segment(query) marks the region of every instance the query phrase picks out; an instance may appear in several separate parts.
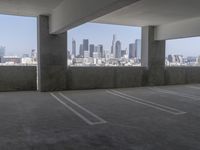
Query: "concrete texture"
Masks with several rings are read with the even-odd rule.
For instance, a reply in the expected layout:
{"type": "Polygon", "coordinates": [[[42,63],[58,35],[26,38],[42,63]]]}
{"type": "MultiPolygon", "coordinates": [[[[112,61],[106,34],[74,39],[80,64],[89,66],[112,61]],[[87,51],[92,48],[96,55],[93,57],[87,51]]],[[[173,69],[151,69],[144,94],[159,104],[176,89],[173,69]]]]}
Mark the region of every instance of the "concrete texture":
{"type": "MultiPolygon", "coordinates": [[[[135,87],[148,86],[152,84],[148,82],[148,70],[144,67],[70,67],[66,69],[65,79],[66,77],[66,90],[77,90],[110,88],[120,88],[135,87]]],[[[35,90],[37,89],[36,82],[36,67],[26,66],[0,66],[0,91],[20,91],[35,90]]],[[[199,77],[200,71],[200,67],[165,67],[165,77],[163,85],[189,84],[190,83],[200,83],[200,79],[199,77]]],[[[55,80],[53,84],[57,85],[58,81],[55,80]]],[[[53,74],[56,70],[56,66],[52,73],[53,74]]]]}
{"type": "Polygon", "coordinates": [[[67,81],[67,89],[92,89],[109,88],[130,87],[141,86],[145,84],[145,68],[139,67],[69,67],[67,70],[67,77],[66,75],[67,81]]]}
{"type": "Polygon", "coordinates": [[[200,71],[200,67],[167,67],[165,70],[165,84],[168,85],[182,84],[195,83],[200,83],[200,76],[199,78],[200,71]]]}
{"type": "MultiPolygon", "coordinates": [[[[72,91],[63,91],[62,93],[78,104],[107,121],[105,124],[93,125],[88,125],[74,113],[65,107],[50,95],[50,93],[26,92],[17,92],[1,93],[0,98],[0,148],[2,150],[199,150],[200,144],[200,108],[200,103],[191,99],[173,95],[152,91],[151,89],[143,87],[142,88],[116,89],[119,91],[129,95],[143,99],[150,102],[175,108],[187,113],[180,115],[174,115],[145,105],[130,101],[108,93],[104,90],[72,91]]],[[[158,87],[158,88],[175,90],[180,93],[197,95],[199,97],[199,91],[185,86],[169,86],[167,87],[158,87]]],[[[200,85],[189,85],[194,87],[200,88],[200,85]]],[[[68,102],[62,98],[63,103],[68,102]]],[[[71,104],[71,107],[75,108],[75,106],[71,104]]],[[[56,91],[54,94],[58,94],[56,91]]]]}
{"type": "Polygon", "coordinates": [[[35,90],[37,89],[36,78],[36,67],[34,66],[0,66],[0,91],[18,91],[16,90],[23,91],[30,91],[35,90]]]}
{"type": "Polygon", "coordinates": [[[91,21],[97,18],[105,15],[110,13],[111,12],[129,5],[137,2],[141,0],[100,0],[102,1],[96,0],[63,0],[56,8],[52,10],[50,17],[50,33],[57,34],[57,33],[61,33],[75,27],[80,25],[91,21]]]}
{"type": "Polygon", "coordinates": [[[66,87],[66,77],[65,79],[67,64],[67,37],[66,33],[64,33],[57,35],[50,35],[49,32],[49,17],[45,16],[39,16],[38,19],[38,87],[39,91],[47,91],[64,90],[66,87]]]}
{"type": "Polygon", "coordinates": [[[142,66],[148,68],[148,84],[151,85],[163,85],[164,83],[164,78],[165,60],[165,41],[155,41],[154,38],[154,31],[155,27],[151,26],[147,26],[142,28],[142,66]]]}

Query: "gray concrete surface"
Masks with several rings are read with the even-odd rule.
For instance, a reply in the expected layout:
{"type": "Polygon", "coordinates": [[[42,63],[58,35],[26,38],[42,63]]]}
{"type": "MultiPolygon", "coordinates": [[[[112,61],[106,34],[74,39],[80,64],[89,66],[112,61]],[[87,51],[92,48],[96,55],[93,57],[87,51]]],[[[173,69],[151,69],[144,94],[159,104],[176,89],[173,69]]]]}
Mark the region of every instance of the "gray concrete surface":
{"type": "Polygon", "coordinates": [[[148,69],[148,84],[151,85],[163,85],[164,83],[165,77],[164,79],[165,61],[165,41],[155,41],[154,38],[154,33],[155,27],[151,26],[147,26],[142,28],[142,55],[141,60],[142,66],[147,67],[148,69]]]}
{"type": "MultiPolygon", "coordinates": [[[[148,72],[146,68],[142,67],[84,67],[68,67],[65,74],[66,82],[66,90],[94,89],[111,88],[121,88],[134,87],[149,86],[148,79],[148,72]]],[[[0,91],[28,91],[37,89],[36,80],[36,67],[26,66],[0,66],[0,91]]],[[[200,71],[200,67],[165,67],[165,82],[163,85],[190,84],[191,83],[200,83],[200,79],[199,77],[200,71]]],[[[54,82],[55,85],[58,82],[54,82]]]]}
{"type": "Polygon", "coordinates": [[[35,90],[37,89],[36,78],[36,67],[34,66],[0,66],[0,91],[28,91],[26,90],[30,91],[35,90]]]}
{"type": "Polygon", "coordinates": [[[157,150],[199,150],[200,144],[200,93],[199,95],[200,85],[167,86],[153,87],[146,87],[122,89],[115,89],[115,91],[123,93],[114,95],[108,92],[112,90],[103,90],[67,91],[60,92],[68,99],[63,98],[59,92],[49,93],[27,92],[12,92],[0,94],[0,150],[81,150],[157,150]],[[105,120],[105,123],[89,125],[83,118],[84,117],[92,122],[96,122],[97,116],[105,120]],[[175,91],[177,95],[169,94],[170,91],[175,91]],[[180,114],[173,113],[177,111],[184,112],[180,114]],[[169,92],[167,93],[160,92],[163,90],[169,92]],[[57,99],[50,94],[56,95],[57,99]],[[190,97],[183,97],[183,94],[190,97]],[[79,112],[82,116],[80,118],[79,112]],[[92,113],[96,115],[91,116],[92,113]]]}
{"type": "Polygon", "coordinates": [[[165,70],[165,84],[168,85],[173,84],[171,85],[179,84],[183,84],[196,83],[200,83],[200,76],[199,78],[200,71],[200,67],[166,67],[165,70]]]}
{"type": "Polygon", "coordinates": [[[67,76],[66,74],[67,82],[67,89],[71,89],[69,90],[76,89],[99,89],[106,88],[133,87],[140,86],[144,85],[146,81],[145,78],[145,68],[143,67],[71,67],[67,68],[67,76]]]}
{"type": "Polygon", "coordinates": [[[66,87],[66,79],[65,77],[67,65],[67,57],[66,59],[67,53],[67,37],[66,33],[64,33],[57,35],[50,35],[49,32],[49,17],[47,16],[39,16],[38,19],[38,87],[39,91],[47,91],[64,90],[66,87]]]}

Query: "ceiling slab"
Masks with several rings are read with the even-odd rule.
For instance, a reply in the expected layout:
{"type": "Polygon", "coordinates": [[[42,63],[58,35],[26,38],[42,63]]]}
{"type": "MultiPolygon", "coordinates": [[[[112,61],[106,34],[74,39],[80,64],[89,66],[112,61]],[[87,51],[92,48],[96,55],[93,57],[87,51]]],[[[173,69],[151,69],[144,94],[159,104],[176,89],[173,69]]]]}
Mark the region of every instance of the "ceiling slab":
{"type": "Polygon", "coordinates": [[[42,15],[47,15],[51,14],[52,10],[58,6],[63,0],[0,0],[0,13],[3,14],[13,15],[28,16],[37,16],[41,14],[42,15]]]}
{"type": "Polygon", "coordinates": [[[93,22],[101,23],[116,24],[132,26],[140,26],[155,25],[159,25],[171,23],[173,22],[191,18],[200,17],[200,1],[198,0],[142,0],[133,4],[118,10],[106,15],[96,19],[93,22]]]}

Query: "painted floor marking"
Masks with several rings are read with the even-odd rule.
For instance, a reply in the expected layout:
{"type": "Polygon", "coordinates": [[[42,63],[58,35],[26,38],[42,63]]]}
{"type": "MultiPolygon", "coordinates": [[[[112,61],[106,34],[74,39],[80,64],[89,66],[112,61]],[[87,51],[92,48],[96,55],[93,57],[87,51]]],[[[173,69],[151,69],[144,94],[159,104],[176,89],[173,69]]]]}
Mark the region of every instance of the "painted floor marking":
{"type": "Polygon", "coordinates": [[[198,97],[196,96],[183,93],[181,93],[169,90],[157,88],[155,87],[151,88],[148,88],[148,89],[159,92],[163,93],[177,96],[191,99],[195,101],[196,101],[200,100],[200,97],[198,97]]]}
{"type": "Polygon", "coordinates": [[[113,95],[120,97],[129,101],[138,103],[152,108],[162,111],[175,115],[182,115],[186,113],[186,112],[170,107],[163,105],[155,103],[139,98],[132,96],[129,95],[115,90],[107,90],[106,92],[113,95]]]}
{"type": "Polygon", "coordinates": [[[68,105],[53,93],[50,93],[51,96],[54,97],[55,101],[56,100],[63,105],[68,109],[71,111],[80,118],[88,124],[91,125],[95,125],[107,123],[106,121],[93,113],[85,108],[81,106],[63,94],[61,93],[58,94],[68,101],[79,108],[80,109],[90,115],[100,121],[95,122],[91,121],[86,117],[82,114],[77,111],[70,106],[68,105]]]}

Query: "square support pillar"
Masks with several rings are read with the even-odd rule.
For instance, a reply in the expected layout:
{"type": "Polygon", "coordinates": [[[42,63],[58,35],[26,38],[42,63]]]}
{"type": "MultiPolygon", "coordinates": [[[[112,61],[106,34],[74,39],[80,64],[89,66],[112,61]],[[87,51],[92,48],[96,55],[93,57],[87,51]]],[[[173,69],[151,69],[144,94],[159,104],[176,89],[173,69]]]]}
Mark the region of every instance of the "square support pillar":
{"type": "Polygon", "coordinates": [[[155,27],[153,26],[147,26],[142,28],[142,65],[143,67],[147,67],[148,71],[148,85],[164,85],[165,83],[165,75],[164,77],[165,69],[165,40],[159,41],[154,40],[154,31],[155,27]]]}
{"type": "Polygon", "coordinates": [[[52,91],[65,90],[66,88],[66,79],[67,59],[67,35],[68,34],[64,33],[57,35],[53,35],[49,34],[49,17],[47,16],[38,16],[38,90],[43,92],[52,91]]]}

